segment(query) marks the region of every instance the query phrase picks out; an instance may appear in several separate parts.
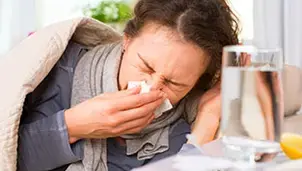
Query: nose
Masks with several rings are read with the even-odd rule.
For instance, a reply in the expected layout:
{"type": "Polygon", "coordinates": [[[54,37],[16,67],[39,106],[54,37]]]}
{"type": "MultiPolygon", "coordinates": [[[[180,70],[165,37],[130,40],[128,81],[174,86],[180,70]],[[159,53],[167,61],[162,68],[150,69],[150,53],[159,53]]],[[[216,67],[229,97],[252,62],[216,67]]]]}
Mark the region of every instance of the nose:
{"type": "Polygon", "coordinates": [[[164,82],[165,80],[163,76],[159,75],[154,75],[152,76],[151,85],[152,85],[151,90],[163,90],[164,86],[164,82]]]}

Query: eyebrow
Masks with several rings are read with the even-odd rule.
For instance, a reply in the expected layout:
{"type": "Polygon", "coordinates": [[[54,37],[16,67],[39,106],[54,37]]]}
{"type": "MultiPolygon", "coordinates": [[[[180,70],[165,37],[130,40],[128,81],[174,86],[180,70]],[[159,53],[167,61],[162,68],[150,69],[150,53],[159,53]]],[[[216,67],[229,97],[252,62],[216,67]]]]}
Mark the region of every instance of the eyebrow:
{"type": "Polygon", "coordinates": [[[137,53],[139,58],[141,59],[146,67],[152,71],[154,71],[154,70],[144,58],[143,60],[143,57],[138,53],[137,53]]]}
{"type": "MultiPolygon", "coordinates": [[[[165,78],[165,81],[169,83],[173,84],[177,86],[185,87],[190,86],[184,83],[179,83],[169,79],[165,78]]],[[[143,60],[143,58],[138,52],[137,54],[138,56],[143,62],[146,67],[151,70],[154,71],[154,70],[148,63],[144,58],[143,60]]]]}

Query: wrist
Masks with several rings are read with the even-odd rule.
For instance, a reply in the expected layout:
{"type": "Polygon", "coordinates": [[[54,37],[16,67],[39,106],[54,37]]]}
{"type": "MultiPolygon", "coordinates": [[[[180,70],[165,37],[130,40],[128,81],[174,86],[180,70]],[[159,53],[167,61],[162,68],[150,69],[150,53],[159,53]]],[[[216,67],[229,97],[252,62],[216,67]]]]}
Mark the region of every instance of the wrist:
{"type": "Polygon", "coordinates": [[[69,143],[72,144],[76,142],[82,138],[78,138],[77,130],[74,128],[78,127],[75,125],[77,125],[73,116],[73,113],[71,109],[67,109],[67,111],[66,109],[64,113],[65,121],[65,122],[67,129],[69,139],[69,143]]]}
{"type": "Polygon", "coordinates": [[[201,146],[208,143],[213,140],[214,137],[212,135],[208,135],[206,131],[192,131],[191,134],[195,137],[195,141],[197,142],[191,142],[189,141],[186,143],[190,144],[194,144],[196,143],[201,146]]]}
{"type": "MultiPolygon", "coordinates": [[[[194,135],[198,144],[201,145],[208,143],[215,139],[215,137],[217,130],[219,127],[219,123],[220,123],[219,119],[216,115],[207,113],[200,118],[197,118],[192,127],[192,133],[190,134],[194,135]]],[[[189,141],[188,143],[190,143],[189,141]]]]}

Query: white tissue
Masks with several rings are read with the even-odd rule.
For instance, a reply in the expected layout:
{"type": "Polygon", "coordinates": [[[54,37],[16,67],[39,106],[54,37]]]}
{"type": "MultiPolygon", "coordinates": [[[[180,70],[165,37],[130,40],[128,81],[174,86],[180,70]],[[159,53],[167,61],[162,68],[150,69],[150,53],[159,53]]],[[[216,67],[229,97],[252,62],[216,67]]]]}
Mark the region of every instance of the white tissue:
{"type": "MultiPolygon", "coordinates": [[[[145,81],[132,81],[128,82],[128,89],[129,89],[133,88],[137,86],[141,86],[141,90],[140,94],[145,93],[146,93],[150,92],[151,86],[152,85],[148,85],[145,81]]],[[[155,118],[156,118],[160,117],[163,113],[173,108],[173,107],[170,101],[168,100],[170,99],[165,99],[163,103],[155,110],[154,115],[155,113],[155,118]]]]}

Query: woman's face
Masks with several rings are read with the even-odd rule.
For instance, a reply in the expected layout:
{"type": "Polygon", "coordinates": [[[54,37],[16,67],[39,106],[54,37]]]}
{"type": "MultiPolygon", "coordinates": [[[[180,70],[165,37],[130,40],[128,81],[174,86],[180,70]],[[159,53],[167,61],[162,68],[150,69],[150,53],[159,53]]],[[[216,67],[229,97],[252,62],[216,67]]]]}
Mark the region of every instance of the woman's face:
{"type": "Polygon", "coordinates": [[[122,60],[119,77],[119,83],[120,89],[127,89],[128,81],[145,81],[148,83],[152,83],[152,90],[159,89],[166,93],[172,104],[175,104],[181,100],[194,86],[199,78],[205,70],[208,64],[208,59],[202,49],[197,46],[182,39],[178,33],[174,32],[167,28],[154,24],[150,24],[145,26],[137,37],[133,38],[124,37],[124,48],[125,52],[122,60]]]}

